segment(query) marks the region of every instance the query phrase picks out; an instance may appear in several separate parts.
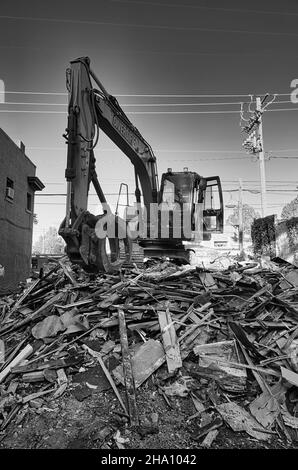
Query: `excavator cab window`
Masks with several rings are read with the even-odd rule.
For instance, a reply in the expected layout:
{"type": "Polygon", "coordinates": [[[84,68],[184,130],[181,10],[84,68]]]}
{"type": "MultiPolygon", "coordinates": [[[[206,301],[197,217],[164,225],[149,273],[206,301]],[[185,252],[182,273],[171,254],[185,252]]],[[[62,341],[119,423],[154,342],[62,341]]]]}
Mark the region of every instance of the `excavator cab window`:
{"type": "Polygon", "coordinates": [[[175,184],[167,179],[165,179],[164,182],[162,197],[162,202],[170,205],[174,204],[175,200],[175,184]]]}
{"type": "Polygon", "coordinates": [[[220,179],[219,177],[208,177],[210,178],[205,178],[206,182],[206,187],[204,191],[203,206],[203,213],[204,231],[208,233],[212,232],[219,233],[223,233],[223,200],[220,179]]]}

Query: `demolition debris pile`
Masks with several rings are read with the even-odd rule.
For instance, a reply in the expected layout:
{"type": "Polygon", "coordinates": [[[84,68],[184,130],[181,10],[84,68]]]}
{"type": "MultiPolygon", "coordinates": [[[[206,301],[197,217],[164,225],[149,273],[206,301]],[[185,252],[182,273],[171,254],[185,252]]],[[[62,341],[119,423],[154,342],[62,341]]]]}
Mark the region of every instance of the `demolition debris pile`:
{"type": "MultiPolygon", "coordinates": [[[[37,409],[39,413],[64,395],[70,394],[80,401],[93,394],[111,391],[117,399],[119,413],[126,418],[126,424],[141,434],[158,432],[158,415],[152,412],[152,419],[144,428],[139,419],[138,395],[150,377],[159,394],[164,398],[164,406],[173,408],[175,399],[191,400],[194,411],[187,420],[195,425],[191,437],[196,444],[210,448],[226,425],[235,432],[242,432],[259,441],[267,442],[274,438],[289,443],[297,440],[298,384],[298,269],[278,258],[274,262],[264,259],[257,262],[235,262],[227,269],[220,271],[210,271],[191,266],[178,266],[168,261],[151,261],[146,269],[130,268],[115,274],[89,275],[62,259],[42,278],[34,281],[20,294],[0,298],[0,337],[6,350],[0,369],[0,437],[5,435],[14,422],[25,418],[28,409],[37,409]]],[[[117,447],[123,448],[125,443],[118,430],[115,440],[117,447]]]]}

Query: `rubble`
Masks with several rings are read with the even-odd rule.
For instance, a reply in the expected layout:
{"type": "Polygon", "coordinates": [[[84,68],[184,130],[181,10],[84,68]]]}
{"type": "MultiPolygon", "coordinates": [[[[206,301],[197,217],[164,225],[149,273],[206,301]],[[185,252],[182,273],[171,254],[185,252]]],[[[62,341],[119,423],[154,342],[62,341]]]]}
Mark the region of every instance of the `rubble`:
{"type": "MultiPolygon", "coordinates": [[[[88,274],[62,258],[55,267],[40,279],[32,281],[24,292],[0,298],[0,337],[5,347],[4,361],[0,366],[0,431],[3,437],[11,426],[32,413],[42,414],[53,404],[69,393],[80,402],[95,394],[111,391],[117,401],[119,420],[142,437],[160,432],[163,416],[151,409],[152,418],[141,417],[138,402],[139,395],[150,379],[152,390],[163,397],[165,409],[174,409],[178,402],[188,400],[191,408],[187,422],[194,426],[193,441],[204,447],[214,447],[226,425],[236,433],[244,432],[260,442],[278,438],[286,443],[297,442],[298,371],[297,366],[298,304],[297,268],[279,259],[269,261],[235,262],[226,269],[219,271],[191,266],[179,266],[169,261],[150,261],[145,269],[127,268],[115,274],[88,274]]],[[[114,427],[106,422],[107,436],[112,436],[111,440],[99,439],[103,446],[123,448],[130,446],[131,438],[123,437],[126,428],[114,427]]]]}

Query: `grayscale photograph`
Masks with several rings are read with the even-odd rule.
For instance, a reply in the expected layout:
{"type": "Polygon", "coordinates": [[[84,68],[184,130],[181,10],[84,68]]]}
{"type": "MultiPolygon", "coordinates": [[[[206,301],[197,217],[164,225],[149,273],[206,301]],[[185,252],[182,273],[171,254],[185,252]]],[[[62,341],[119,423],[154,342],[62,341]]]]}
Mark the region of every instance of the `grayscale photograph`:
{"type": "Polygon", "coordinates": [[[114,465],[133,469],[145,465],[205,466],[229,464],[237,452],[253,456],[258,450],[264,459],[298,447],[298,0],[89,0],[37,1],[3,0],[0,11],[0,461],[20,459],[18,466],[35,461],[59,463],[62,455],[82,467],[114,465]]]}

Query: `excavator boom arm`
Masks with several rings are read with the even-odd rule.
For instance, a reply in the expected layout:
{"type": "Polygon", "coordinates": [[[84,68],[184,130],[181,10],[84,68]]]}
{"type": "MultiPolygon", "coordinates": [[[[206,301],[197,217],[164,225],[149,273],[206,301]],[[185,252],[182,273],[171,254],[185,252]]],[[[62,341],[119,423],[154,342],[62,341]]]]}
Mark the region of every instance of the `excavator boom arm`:
{"type": "MultiPolygon", "coordinates": [[[[71,62],[71,66],[67,71],[67,85],[69,93],[67,140],[68,146],[68,155],[66,173],[66,178],[69,183],[68,188],[68,201],[67,214],[71,214],[69,218],[72,224],[81,212],[87,210],[88,192],[91,180],[98,187],[95,169],[95,161],[93,149],[96,144],[94,140],[100,129],[116,144],[131,161],[135,169],[136,183],[140,182],[144,202],[146,206],[158,200],[158,180],[156,164],[156,159],[150,146],[129,120],[115,98],[107,92],[90,68],[90,62],[88,58],[80,58],[71,62]],[[96,82],[99,89],[93,89],[92,80],[96,82]]],[[[137,186],[137,199],[140,203],[140,194],[137,186]]],[[[100,198],[101,202],[105,202],[104,197],[101,191],[100,198]]]]}

